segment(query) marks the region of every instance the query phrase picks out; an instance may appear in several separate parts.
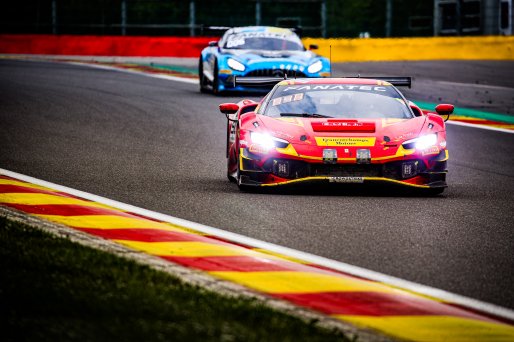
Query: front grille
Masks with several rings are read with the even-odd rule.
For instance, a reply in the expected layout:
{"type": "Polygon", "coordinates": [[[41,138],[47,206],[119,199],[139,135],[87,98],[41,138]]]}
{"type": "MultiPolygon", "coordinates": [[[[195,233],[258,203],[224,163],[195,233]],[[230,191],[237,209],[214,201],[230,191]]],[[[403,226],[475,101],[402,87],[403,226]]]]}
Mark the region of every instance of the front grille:
{"type": "Polygon", "coordinates": [[[413,177],[426,169],[420,161],[407,161],[405,162],[399,161],[382,164],[317,164],[294,160],[278,159],[268,160],[263,169],[280,177],[293,179],[311,176],[346,177],[382,177],[399,180],[413,177]],[[405,163],[413,165],[411,169],[412,173],[405,177],[405,171],[402,175],[402,168],[405,163]]]}
{"type": "Polygon", "coordinates": [[[303,72],[291,70],[275,69],[257,69],[259,70],[254,70],[247,73],[245,76],[254,77],[283,77],[285,73],[288,77],[292,77],[301,78],[306,77],[306,76],[303,72]]]}

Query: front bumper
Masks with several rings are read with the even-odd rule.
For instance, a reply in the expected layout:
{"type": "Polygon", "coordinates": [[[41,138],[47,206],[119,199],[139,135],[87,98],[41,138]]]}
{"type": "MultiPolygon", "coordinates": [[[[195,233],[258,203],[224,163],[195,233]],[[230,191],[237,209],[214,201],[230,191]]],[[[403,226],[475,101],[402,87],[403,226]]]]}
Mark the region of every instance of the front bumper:
{"type": "Polygon", "coordinates": [[[429,189],[439,189],[447,187],[446,181],[448,150],[443,150],[438,155],[427,158],[417,158],[413,156],[408,159],[372,162],[368,164],[346,163],[327,164],[308,160],[284,158],[282,156],[270,157],[265,160],[260,160],[247,150],[241,149],[239,162],[240,184],[244,186],[257,187],[292,186],[306,184],[331,184],[335,185],[350,184],[354,185],[363,184],[382,184],[397,185],[414,188],[429,189]]]}

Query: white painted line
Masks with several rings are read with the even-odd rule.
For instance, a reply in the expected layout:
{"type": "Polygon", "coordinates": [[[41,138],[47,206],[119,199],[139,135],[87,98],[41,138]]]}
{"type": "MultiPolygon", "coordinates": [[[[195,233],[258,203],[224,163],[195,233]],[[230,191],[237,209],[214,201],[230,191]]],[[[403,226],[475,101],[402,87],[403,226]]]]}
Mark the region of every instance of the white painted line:
{"type": "Polygon", "coordinates": [[[172,81],[199,85],[199,81],[195,79],[192,79],[180,77],[161,74],[155,74],[139,71],[131,70],[127,70],[127,69],[110,66],[78,62],[66,62],[64,63],[75,65],[92,67],[93,68],[108,70],[117,71],[132,74],[140,75],[155,78],[164,79],[172,81]]]}
{"type": "Polygon", "coordinates": [[[494,127],[483,125],[467,123],[466,122],[454,121],[449,120],[445,123],[449,124],[467,127],[477,128],[482,129],[495,131],[500,132],[509,133],[513,134],[514,130],[511,130],[502,128],[494,127]]]}
{"type": "Polygon", "coordinates": [[[514,91],[514,88],[502,86],[489,85],[485,84],[465,83],[460,82],[440,81],[435,81],[435,83],[448,85],[453,86],[463,87],[480,88],[498,90],[502,90],[511,92],[514,91]]]}
{"type": "Polygon", "coordinates": [[[392,286],[432,297],[511,320],[514,320],[514,311],[503,307],[455,294],[439,289],[412,282],[349,264],[337,261],[259,240],[190,221],[170,216],[120,202],[78,190],[56,184],[0,168],[0,174],[67,193],[76,196],[140,215],[192,229],[197,231],[256,248],[260,248],[294,258],[357,276],[384,283],[392,286]]]}

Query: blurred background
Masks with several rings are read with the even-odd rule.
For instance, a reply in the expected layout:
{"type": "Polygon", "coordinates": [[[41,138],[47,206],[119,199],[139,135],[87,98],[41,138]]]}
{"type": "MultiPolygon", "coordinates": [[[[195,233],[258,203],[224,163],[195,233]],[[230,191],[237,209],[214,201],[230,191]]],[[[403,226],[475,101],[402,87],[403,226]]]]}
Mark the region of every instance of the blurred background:
{"type": "Polygon", "coordinates": [[[513,17],[512,0],[288,0],[120,0],[21,0],[3,2],[0,11],[0,33],[53,34],[175,36],[194,36],[217,35],[203,26],[232,26],[265,25],[302,28],[303,36],[314,37],[393,37],[491,35],[512,35],[512,25],[513,17]]]}

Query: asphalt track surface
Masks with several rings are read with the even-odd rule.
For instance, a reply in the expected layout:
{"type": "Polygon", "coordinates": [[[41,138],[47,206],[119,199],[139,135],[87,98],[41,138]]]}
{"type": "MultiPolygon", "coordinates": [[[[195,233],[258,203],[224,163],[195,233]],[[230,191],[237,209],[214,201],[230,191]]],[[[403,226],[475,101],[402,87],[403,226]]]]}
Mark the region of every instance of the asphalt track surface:
{"type": "Polygon", "coordinates": [[[504,114],[514,115],[514,62],[506,61],[417,61],[415,62],[391,62],[369,63],[344,63],[334,64],[332,72],[333,76],[353,76],[357,75],[370,76],[411,76],[413,80],[413,88],[402,91],[408,98],[433,103],[451,103],[457,106],[467,108],[504,114]]]}
{"type": "MultiPolygon", "coordinates": [[[[442,196],[427,198],[400,194],[393,188],[372,191],[298,192],[279,194],[242,193],[226,179],[225,142],[225,117],[216,110],[219,103],[234,101],[240,97],[217,97],[199,93],[196,85],[68,64],[0,60],[0,167],[123,202],[337,260],[514,309],[514,134],[448,125],[448,143],[450,154],[448,182],[450,186],[442,196]]],[[[446,102],[464,101],[461,96],[444,93],[446,102]]],[[[490,73],[502,74],[493,62],[490,73]]],[[[490,85],[509,88],[514,85],[494,83],[490,85]]],[[[457,82],[473,82],[463,77],[457,82]]],[[[417,81],[424,87],[422,74],[417,81]]],[[[505,64],[511,71],[514,64],[505,64]]]]}

